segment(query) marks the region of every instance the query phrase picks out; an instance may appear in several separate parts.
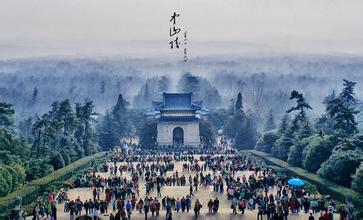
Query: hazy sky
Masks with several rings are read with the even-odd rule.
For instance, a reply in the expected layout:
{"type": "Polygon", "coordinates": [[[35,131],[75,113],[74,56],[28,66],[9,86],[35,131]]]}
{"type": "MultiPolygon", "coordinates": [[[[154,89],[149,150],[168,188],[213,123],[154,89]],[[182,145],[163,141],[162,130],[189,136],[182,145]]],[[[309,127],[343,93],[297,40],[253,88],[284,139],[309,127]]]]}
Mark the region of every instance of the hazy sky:
{"type": "MultiPolygon", "coordinates": [[[[162,51],[168,47],[169,17],[175,11],[181,14],[178,23],[182,29],[188,31],[188,41],[192,44],[198,42],[213,42],[217,41],[250,43],[273,48],[277,48],[286,51],[299,51],[319,53],[342,53],[363,55],[363,0],[278,0],[274,1],[270,0],[0,0],[0,45],[15,45],[48,48],[54,53],[61,48],[65,51],[82,53],[82,51],[94,52],[99,50],[116,49],[118,44],[135,40],[160,41],[148,47],[162,51]]],[[[198,50],[193,52],[198,55],[198,50]]]]}

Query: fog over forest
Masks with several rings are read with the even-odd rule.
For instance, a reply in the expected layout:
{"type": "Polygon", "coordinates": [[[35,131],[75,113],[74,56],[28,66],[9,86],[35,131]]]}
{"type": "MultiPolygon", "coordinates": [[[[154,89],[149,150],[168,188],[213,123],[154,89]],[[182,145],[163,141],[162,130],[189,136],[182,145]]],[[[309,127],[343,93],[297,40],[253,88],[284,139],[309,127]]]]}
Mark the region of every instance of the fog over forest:
{"type": "Polygon", "coordinates": [[[212,56],[198,57],[191,59],[186,63],[162,57],[146,58],[123,58],[119,57],[83,58],[34,58],[5,60],[0,62],[0,100],[13,104],[19,120],[49,111],[51,103],[57,100],[69,99],[73,102],[82,102],[86,99],[94,100],[96,112],[102,114],[113,106],[119,93],[123,94],[130,104],[129,108],[144,109],[151,105],[151,101],[161,99],[161,92],[193,92],[196,99],[205,101],[203,106],[211,109],[222,108],[227,108],[238,92],[242,92],[245,109],[251,111],[262,121],[271,110],[276,116],[281,116],[290,106],[289,94],[294,89],[302,92],[314,109],[309,113],[314,117],[324,112],[323,98],[334,91],[339,91],[344,78],[357,82],[356,95],[358,99],[363,100],[363,61],[362,57],[305,55],[275,55],[212,56]]]}

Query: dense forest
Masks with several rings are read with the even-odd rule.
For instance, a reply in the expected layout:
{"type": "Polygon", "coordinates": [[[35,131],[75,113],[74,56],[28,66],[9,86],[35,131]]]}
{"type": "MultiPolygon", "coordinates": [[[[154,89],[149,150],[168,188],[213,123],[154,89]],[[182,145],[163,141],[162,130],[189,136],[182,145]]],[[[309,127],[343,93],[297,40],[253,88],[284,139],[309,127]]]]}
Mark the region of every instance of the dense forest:
{"type": "MultiPolygon", "coordinates": [[[[313,121],[307,116],[307,112],[313,110],[313,107],[308,103],[303,94],[297,91],[291,91],[290,99],[296,101],[296,105],[287,110],[276,129],[269,129],[260,136],[255,148],[258,150],[273,154],[276,157],[288,162],[291,166],[300,167],[324,177],[344,186],[351,187],[356,190],[362,192],[361,182],[363,181],[362,176],[363,148],[363,137],[358,128],[356,117],[359,112],[357,108],[358,101],[355,97],[354,89],[357,83],[343,79],[343,89],[338,93],[333,92],[325,97],[324,102],[327,110],[317,120],[313,121]]],[[[267,127],[271,124],[272,120],[267,120],[267,127]]]]}
{"type": "Polygon", "coordinates": [[[123,138],[136,135],[140,137],[140,147],[153,147],[156,143],[156,123],[142,113],[151,106],[152,100],[161,100],[161,92],[193,92],[193,100],[203,100],[203,107],[209,108],[209,114],[201,121],[200,128],[201,139],[204,146],[214,145],[217,132],[221,131],[233,141],[233,146],[238,149],[255,149],[272,154],[276,157],[286,161],[292,166],[297,166],[362,192],[361,182],[363,177],[363,137],[359,131],[363,127],[362,106],[363,64],[355,58],[337,60],[333,57],[327,58],[284,57],[250,58],[217,61],[213,58],[195,58],[187,68],[181,63],[172,66],[167,60],[159,63],[141,59],[123,60],[114,59],[34,60],[13,60],[0,62],[0,159],[0,196],[4,196],[26,181],[31,181],[67,165],[80,158],[100,151],[111,150],[114,146],[122,145],[123,138]]]}
{"type": "MultiPolygon", "coordinates": [[[[257,116],[259,129],[263,129],[263,122],[271,110],[274,115],[281,117],[287,108],[291,107],[292,103],[289,99],[290,91],[295,90],[301,91],[314,108],[309,114],[316,118],[326,110],[322,101],[327,94],[341,89],[340,79],[346,78],[356,82],[360,85],[363,83],[363,64],[360,58],[350,57],[288,55],[252,56],[241,57],[207,57],[190,59],[187,65],[181,62],[177,63],[167,59],[155,58],[136,59],[116,58],[74,59],[68,58],[24,59],[0,61],[0,100],[13,105],[16,112],[17,121],[23,120],[36,114],[42,114],[46,112],[54,100],[60,100],[69,99],[72,103],[81,102],[87,99],[93,100],[96,112],[103,114],[113,106],[115,100],[120,93],[127,99],[131,108],[146,108],[151,105],[151,101],[160,99],[162,91],[175,92],[179,91],[194,92],[195,99],[204,100],[204,107],[211,108],[228,108],[231,99],[236,97],[240,91],[243,95],[245,108],[254,112],[257,116]]],[[[363,91],[357,86],[356,93],[358,101],[363,99],[363,91]]]]}

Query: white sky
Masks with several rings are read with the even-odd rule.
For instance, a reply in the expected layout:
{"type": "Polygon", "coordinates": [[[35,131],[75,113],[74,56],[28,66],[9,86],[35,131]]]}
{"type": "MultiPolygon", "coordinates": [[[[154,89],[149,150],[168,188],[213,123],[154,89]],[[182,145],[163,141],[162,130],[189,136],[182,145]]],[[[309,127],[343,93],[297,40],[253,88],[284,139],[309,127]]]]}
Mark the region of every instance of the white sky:
{"type": "Polygon", "coordinates": [[[299,51],[325,53],[342,53],[363,55],[363,0],[358,0],[214,0],[0,0],[0,45],[20,45],[50,47],[58,47],[74,45],[84,49],[97,46],[106,48],[118,43],[136,40],[154,40],[169,41],[169,17],[175,10],[181,14],[178,22],[183,29],[188,31],[188,40],[194,42],[235,41],[266,45],[290,51],[299,51]]]}

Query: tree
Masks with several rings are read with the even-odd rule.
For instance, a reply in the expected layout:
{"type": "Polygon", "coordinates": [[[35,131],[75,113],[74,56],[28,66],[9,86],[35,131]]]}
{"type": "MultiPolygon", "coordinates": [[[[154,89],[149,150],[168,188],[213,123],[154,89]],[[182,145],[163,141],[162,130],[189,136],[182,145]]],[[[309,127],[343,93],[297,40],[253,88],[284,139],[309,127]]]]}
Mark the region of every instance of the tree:
{"type": "Polygon", "coordinates": [[[8,151],[0,151],[0,196],[5,196],[9,193],[15,190],[16,187],[24,180],[25,176],[25,171],[24,169],[19,162],[18,158],[13,155],[8,151]]]}
{"type": "Polygon", "coordinates": [[[290,100],[296,99],[296,106],[290,108],[287,112],[288,113],[295,111],[298,111],[287,130],[286,127],[286,121],[283,126],[285,131],[280,133],[280,137],[275,143],[272,151],[275,156],[283,160],[287,161],[290,156],[290,163],[299,164],[301,156],[299,151],[302,146],[297,143],[302,139],[308,137],[312,134],[312,130],[309,122],[306,116],[306,109],[312,109],[310,105],[306,102],[304,96],[300,93],[294,90],[290,94],[290,100]],[[291,150],[290,148],[294,145],[295,145],[291,150]]]}
{"type": "Polygon", "coordinates": [[[13,124],[13,121],[12,116],[14,115],[15,111],[13,109],[11,104],[7,104],[7,103],[0,102],[0,126],[9,126],[13,124]]]}
{"type": "Polygon", "coordinates": [[[10,152],[10,154],[18,156],[21,158],[26,158],[29,156],[30,152],[28,145],[26,144],[24,140],[19,138],[14,135],[7,129],[0,126],[0,151],[6,151],[10,152]]]}
{"type": "Polygon", "coordinates": [[[271,153],[272,147],[278,138],[278,137],[275,130],[274,132],[273,130],[271,131],[265,132],[259,139],[257,142],[255,149],[261,151],[268,153],[271,153]]]}
{"type": "Polygon", "coordinates": [[[196,76],[188,72],[183,74],[180,79],[177,86],[178,91],[187,92],[192,92],[193,94],[193,98],[197,100],[203,100],[203,105],[209,108],[214,108],[220,106],[221,102],[221,96],[216,88],[213,86],[211,84],[208,80],[202,77],[198,76],[196,76]]]}
{"type": "Polygon", "coordinates": [[[304,96],[300,93],[297,91],[293,90],[290,96],[290,100],[295,99],[296,99],[296,106],[290,108],[287,112],[288,113],[295,111],[298,111],[293,121],[293,130],[294,128],[293,134],[295,135],[296,133],[296,138],[300,139],[311,136],[312,134],[312,129],[309,121],[306,116],[306,110],[312,109],[312,108],[305,100],[304,96]]]}
{"type": "Polygon", "coordinates": [[[334,121],[328,112],[329,104],[332,101],[337,98],[336,97],[335,90],[333,90],[333,92],[324,98],[323,103],[325,105],[325,109],[326,113],[316,120],[315,127],[317,131],[321,131],[325,133],[326,134],[332,135],[334,132],[334,127],[333,129],[334,123],[334,121]]]}
{"type": "Polygon", "coordinates": [[[328,159],[323,163],[318,171],[319,174],[345,186],[349,186],[351,181],[351,175],[353,175],[363,159],[363,134],[358,134],[350,138],[337,139],[340,141],[335,146],[332,153],[328,159]],[[334,172],[334,174],[330,174],[329,172],[334,172]],[[340,173],[337,172],[342,172],[342,174],[340,173]]]}
{"type": "Polygon", "coordinates": [[[32,131],[33,119],[34,118],[30,117],[24,120],[20,121],[18,125],[19,131],[22,137],[24,137],[27,142],[27,143],[31,143],[35,140],[33,140],[32,131]]]}
{"type": "Polygon", "coordinates": [[[296,135],[295,134],[298,128],[297,127],[297,121],[293,120],[289,126],[288,123],[288,117],[286,114],[282,119],[279,127],[277,132],[278,138],[275,142],[272,148],[271,153],[275,156],[285,161],[288,159],[288,154],[290,147],[294,144],[296,139],[296,135]]]}
{"type": "Polygon", "coordinates": [[[127,107],[130,104],[123,98],[122,94],[119,94],[117,102],[110,112],[107,111],[105,117],[102,118],[101,124],[98,129],[99,134],[100,132],[99,145],[105,150],[109,150],[111,149],[120,143],[121,139],[125,137],[129,134],[131,129],[129,115],[130,117],[127,107]]]}
{"type": "Polygon", "coordinates": [[[215,143],[215,130],[212,126],[211,123],[205,120],[201,120],[199,126],[199,130],[201,141],[203,144],[203,146],[208,148],[209,147],[213,146],[215,143]]]}
{"type": "Polygon", "coordinates": [[[208,121],[211,123],[214,128],[219,129],[223,128],[224,125],[228,118],[227,111],[224,109],[211,109],[208,114],[207,117],[208,117],[208,121]]]}
{"type": "Polygon", "coordinates": [[[120,136],[115,129],[112,117],[109,111],[106,111],[106,115],[103,118],[99,128],[98,127],[99,135],[99,142],[98,142],[102,150],[111,150],[116,146],[120,144],[120,136]]]}
{"type": "Polygon", "coordinates": [[[25,161],[26,173],[26,179],[27,181],[31,181],[35,179],[41,178],[41,177],[45,176],[53,171],[53,167],[52,166],[48,164],[48,161],[41,159],[32,159],[26,162],[25,161]]]}
{"type": "Polygon", "coordinates": [[[56,154],[52,154],[54,155],[50,157],[50,164],[53,166],[54,170],[60,169],[61,168],[65,166],[65,162],[63,158],[62,154],[58,153],[54,153],[56,154]]]}
{"type": "Polygon", "coordinates": [[[301,125],[300,129],[297,134],[297,138],[300,139],[306,138],[311,136],[314,133],[311,125],[309,121],[310,120],[305,120],[301,125]]]}
{"type": "Polygon", "coordinates": [[[303,156],[303,152],[306,147],[309,143],[313,137],[309,137],[311,138],[306,138],[299,140],[293,145],[290,147],[288,155],[288,159],[287,161],[289,165],[294,166],[301,167],[302,165],[303,156]]]}
{"type": "Polygon", "coordinates": [[[253,149],[256,144],[258,135],[257,132],[257,130],[254,125],[250,117],[247,117],[243,124],[241,125],[243,126],[238,127],[237,132],[235,138],[235,147],[238,149],[253,149]]]}
{"type": "Polygon", "coordinates": [[[63,129],[63,134],[66,136],[72,134],[76,128],[77,122],[78,124],[76,115],[73,110],[69,99],[67,99],[59,103],[59,107],[57,111],[57,115],[58,117],[57,119],[63,129]]]}
{"type": "Polygon", "coordinates": [[[243,126],[244,121],[244,117],[243,117],[236,115],[230,115],[226,121],[226,122],[223,128],[223,133],[227,136],[233,139],[234,138],[236,137],[237,131],[239,128],[243,126]]]}
{"type": "Polygon", "coordinates": [[[115,131],[119,134],[119,138],[121,138],[127,135],[130,129],[130,126],[128,118],[127,107],[130,104],[123,98],[122,94],[119,94],[116,105],[113,108],[111,112],[112,116],[112,119],[114,123],[114,126],[113,124],[115,131]]]}
{"type": "Polygon", "coordinates": [[[140,139],[139,145],[143,148],[151,148],[157,146],[157,125],[155,121],[154,120],[146,119],[138,126],[137,133],[140,139]]]}
{"type": "Polygon", "coordinates": [[[264,127],[264,131],[270,131],[276,128],[276,125],[275,120],[273,115],[272,110],[270,110],[266,121],[264,127]]]}
{"type": "Polygon", "coordinates": [[[282,134],[275,142],[272,148],[272,154],[278,158],[285,161],[288,159],[288,153],[290,148],[294,143],[295,139],[292,132],[289,131],[282,134]]]}
{"type": "Polygon", "coordinates": [[[38,99],[39,92],[37,87],[34,87],[31,100],[30,101],[30,106],[33,106],[37,103],[38,99]]]}
{"type": "Polygon", "coordinates": [[[341,151],[335,152],[330,156],[328,160],[323,163],[317,173],[322,176],[326,178],[330,179],[341,185],[345,186],[350,187],[352,180],[352,176],[356,171],[357,167],[362,163],[363,159],[362,155],[363,151],[353,150],[349,150],[345,151],[341,151]]]}
{"type": "Polygon", "coordinates": [[[48,145],[51,139],[54,139],[55,135],[55,131],[50,121],[49,116],[48,114],[44,114],[41,119],[39,117],[37,120],[33,125],[32,129],[34,136],[33,151],[38,157],[45,153],[48,147],[48,145]]]}
{"type": "Polygon", "coordinates": [[[334,121],[334,129],[336,134],[341,137],[349,137],[359,132],[355,116],[360,112],[356,110],[357,101],[354,97],[354,89],[356,82],[349,81],[344,79],[342,92],[340,93],[338,97],[330,101],[329,101],[327,109],[329,114],[334,121]]]}
{"type": "Polygon", "coordinates": [[[305,169],[311,172],[316,172],[320,167],[322,163],[328,159],[332,152],[332,150],[336,144],[336,139],[332,136],[331,136],[326,135],[322,137],[320,136],[314,136],[311,138],[309,138],[308,145],[304,148],[303,152],[302,165],[305,169]]]}
{"type": "Polygon", "coordinates": [[[62,136],[59,140],[59,145],[60,147],[58,149],[60,153],[61,153],[66,164],[67,164],[76,160],[80,158],[84,157],[85,153],[84,148],[79,144],[74,136],[62,136]]]}
{"type": "Polygon", "coordinates": [[[4,165],[0,165],[0,196],[4,196],[11,192],[13,188],[13,181],[12,176],[8,169],[11,167],[9,167],[4,165]]]}
{"type": "Polygon", "coordinates": [[[277,132],[278,135],[280,136],[285,133],[287,132],[289,125],[288,126],[289,122],[289,116],[286,114],[284,114],[284,115],[281,119],[277,132]]]}
{"type": "Polygon", "coordinates": [[[85,153],[85,155],[90,155],[96,152],[96,142],[97,138],[93,127],[93,122],[96,120],[92,117],[96,115],[96,114],[93,110],[94,106],[92,101],[88,100],[86,100],[83,106],[79,103],[76,103],[76,113],[78,120],[79,118],[80,123],[75,134],[75,136],[77,139],[79,143],[83,148],[85,153]]]}
{"type": "Polygon", "coordinates": [[[291,93],[290,98],[290,100],[295,99],[296,99],[297,105],[293,107],[291,107],[288,111],[287,109],[287,113],[289,113],[293,111],[299,111],[295,118],[295,120],[301,121],[305,121],[306,117],[306,113],[305,110],[312,109],[312,108],[305,100],[305,99],[302,94],[297,91],[293,90],[291,93]]]}
{"type": "Polygon", "coordinates": [[[316,120],[315,125],[315,129],[320,132],[320,131],[326,134],[331,135],[334,133],[334,128],[333,130],[334,123],[333,119],[327,114],[325,114],[323,115],[317,119],[316,120]]]}
{"type": "Polygon", "coordinates": [[[353,177],[352,184],[352,188],[358,192],[363,193],[363,163],[361,163],[361,164],[357,170],[356,171],[355,175],[353,177]]]}
{"type": "Polygon", "coordinates": [[[241,112],[242,114],[243,110],[243,101],[242,94],[239,92],[237,96],[237,99],[235,105],[235,109],[237,113],[241,112]]]}

